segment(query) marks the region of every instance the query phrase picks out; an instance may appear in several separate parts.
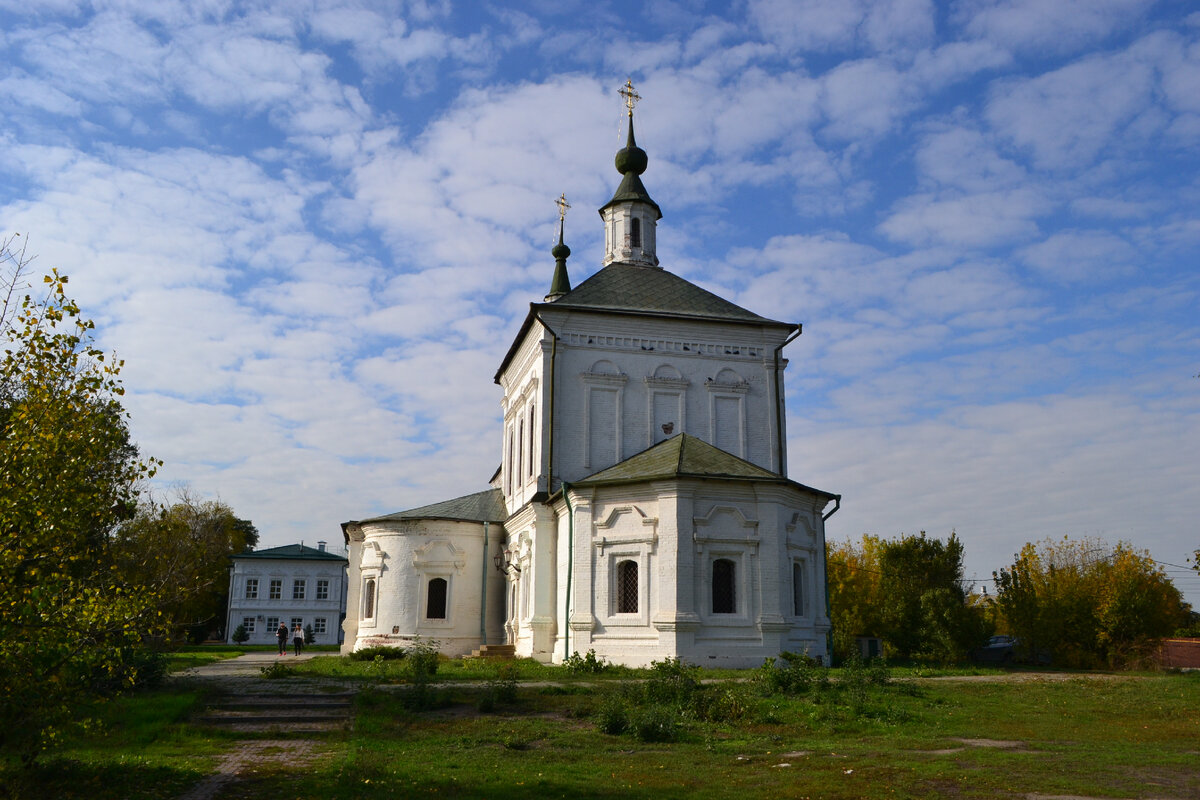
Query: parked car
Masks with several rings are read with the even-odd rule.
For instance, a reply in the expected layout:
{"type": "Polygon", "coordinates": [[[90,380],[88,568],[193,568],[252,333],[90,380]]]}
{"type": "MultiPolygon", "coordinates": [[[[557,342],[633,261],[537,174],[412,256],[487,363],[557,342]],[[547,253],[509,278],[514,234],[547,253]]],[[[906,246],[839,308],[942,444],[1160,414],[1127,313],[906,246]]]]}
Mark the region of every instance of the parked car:
{"type": "Polygon", "coordinates": [[[1014,658],[1014,650],[1017,642],[1013,637],[1004,635],[991,636],[987,643],[982,647],[976,649],[972,654],[973,660],[983,663],[1011,663],[1014,658]]]}
{"type": "Polygon", "coordinates": [[[988,643],[972,652],[972,660],[982,663],[1003,664],[1018,663],[1030,663],[1042,666],[1048,666],[1051,662],[1051,657],[1048,651],[1042,650],[1032,653],[1021,647],[1020,639],[1006,635],[997,635],[989,638],[988,643]]]}

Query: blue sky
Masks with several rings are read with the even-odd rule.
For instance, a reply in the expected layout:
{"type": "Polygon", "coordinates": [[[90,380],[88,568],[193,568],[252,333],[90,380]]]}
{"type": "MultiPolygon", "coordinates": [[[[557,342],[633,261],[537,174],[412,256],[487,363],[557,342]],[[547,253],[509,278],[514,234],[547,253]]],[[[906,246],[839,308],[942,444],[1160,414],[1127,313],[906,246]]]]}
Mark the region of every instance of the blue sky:
{"type": "MultiPolygon", "coordinates": [[[[1067,535],[1128,542],[1178,566],[1200,545],[1200,15],[1190,3],[1131,0],[883,0],[610,3],[573,2],[0,2],[0,230],[25,236],[41,270],[58,267],[98,327],[102,345],[123,357],[133,432],[144,452],[165,459],[161,486],[181,482],[255,520],[267,545],[340,539],[339,523],[480,490],[499,461],[499,389],[490,381],[529,304],[548,290],[559,193],[574,206],[565,223],[575,283],[597,270],[602,254],[599,208],[619,182],[611,160],[622,139],[619,88],[629,76],[644,99],[637,108],[638,141],[651,156],[644,182],[663,210],[658,249],[664,267],[765,316],[804,323],[804,335],[787,348],[790,476],[845,497],[829,538],[958,531],[980,584],[1027,542],[1067,535]]],[[[1200,606],[1200,575],[1170,567],[1177,584],[1200,606]]]]}

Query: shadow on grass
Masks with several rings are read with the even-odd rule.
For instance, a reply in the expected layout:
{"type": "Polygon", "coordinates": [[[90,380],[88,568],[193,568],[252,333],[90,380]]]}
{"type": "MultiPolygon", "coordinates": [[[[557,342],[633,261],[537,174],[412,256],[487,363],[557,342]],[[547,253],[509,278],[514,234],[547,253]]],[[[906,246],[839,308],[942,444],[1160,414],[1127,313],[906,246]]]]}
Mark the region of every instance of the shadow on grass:
{"type": "Polygon", "coordinates": [[[146,800],[177,797],[206,776],[200,769],[180,769],[142,763],[134,757],[123,763],[92,764],[61,758],[49,758],[30,769],[17,768],[0,771],[0,798],[16,800],[129,800],[146,800]]]}

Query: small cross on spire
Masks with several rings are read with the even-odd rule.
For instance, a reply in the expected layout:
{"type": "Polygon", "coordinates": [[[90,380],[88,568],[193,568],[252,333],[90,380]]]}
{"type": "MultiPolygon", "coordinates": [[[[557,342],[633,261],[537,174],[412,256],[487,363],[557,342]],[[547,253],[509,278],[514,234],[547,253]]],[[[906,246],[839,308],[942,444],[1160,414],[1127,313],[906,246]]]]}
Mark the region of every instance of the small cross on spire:
{"type": "Polygon", "coordinates": [[[558,209],[561,224],[565,218],[566,213],[572,206],[565,200],[565,193],[562,193],[559,198],[555,201],[558,209]]]}
{"type": "Polygon", "coordinates": [[[631,79],[627,79],[626,84],[619,90],[619,94],[624,98],[628,111],[628,115],[632,117],[633,108],[641,98],[632,85],[631,79]]]}

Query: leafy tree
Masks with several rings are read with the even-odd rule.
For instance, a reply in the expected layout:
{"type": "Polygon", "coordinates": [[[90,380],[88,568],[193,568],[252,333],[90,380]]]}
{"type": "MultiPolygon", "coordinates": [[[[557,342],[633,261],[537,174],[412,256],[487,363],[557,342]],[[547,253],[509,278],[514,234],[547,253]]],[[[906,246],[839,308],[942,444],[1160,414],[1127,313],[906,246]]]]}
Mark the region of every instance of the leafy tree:
{"type": "Polygon", "coordinates": [[[39,301],[27,294],[18,299],[19,283],[28,259],[9,240],[0,244],[0,261],[7,269],[7,294],[0,315],[6,347],[0,365],[0,676],[0,747],[30,763],[57,733],[81,700],[133,685],[154,672],[141,657],[142,637],[158,631],[158,597],[143,586],[126,584],[111,557],[108,534],[136,511],[139,483],[151,475],[160,461],[140,462],[129,440],[118,377],[121,366],[93,345],[91,321],[81,318],[79,307],[65,296],[67,278],[54,272],[44,278],[48,293],[39,301]]]}
{"type": "Polygon", "coordinates": [[[826,542],[826,570],[828,585],[833,653],[836,659],[845,660],[858,654],[856,639],[860,636],[880,636],[882,632],[880,614],[882,606],[880,580],[879,554],[882,546],[882,539],[864,534],[860,542],[826,542]]]}
{"type": "Polygon", "coordinates": [[[881,631],[890,651],[901,658],[946,662],[960,661],[987,637],[987,625],[981,610],[970,602],[970,593],[964,577],[962,544],[953,532],[946,543],[922,533],[883,542],[879,555],[881,608],[880,615],[881,631]]]}
{"type": "Polygon", "coordinates": [[[162,600],[161,608],[166,622],[176,636],[185,635],[194,641],[203,641],[209,632],[223,620],[227,605],[229,557],[257,544],[258,532],[250,521],[237,518],[230,507],[218,501],[202,501],[183,489],[174,503],[166,507],[150,502],[140,504],[135,515],[116,529],[112,538],[112,550],[127,580],[151,587],[162,600]]]}
{"type": "Polygon", "coordinates": [[[1010,566],[996,572],[997,606],[1003,627],[1018,639],[1025,658],[1041,652],[1050,653],[1057,663],[1077,667],[1121,666],[1147,655],[1157,640],[1187,623],[1187,609],[1180,594],[1163,571],[1146,551],[1136,551],[1124,542],[1112,546],[1096,538],[1065,539],[1025,545],[1010,566]]]}

